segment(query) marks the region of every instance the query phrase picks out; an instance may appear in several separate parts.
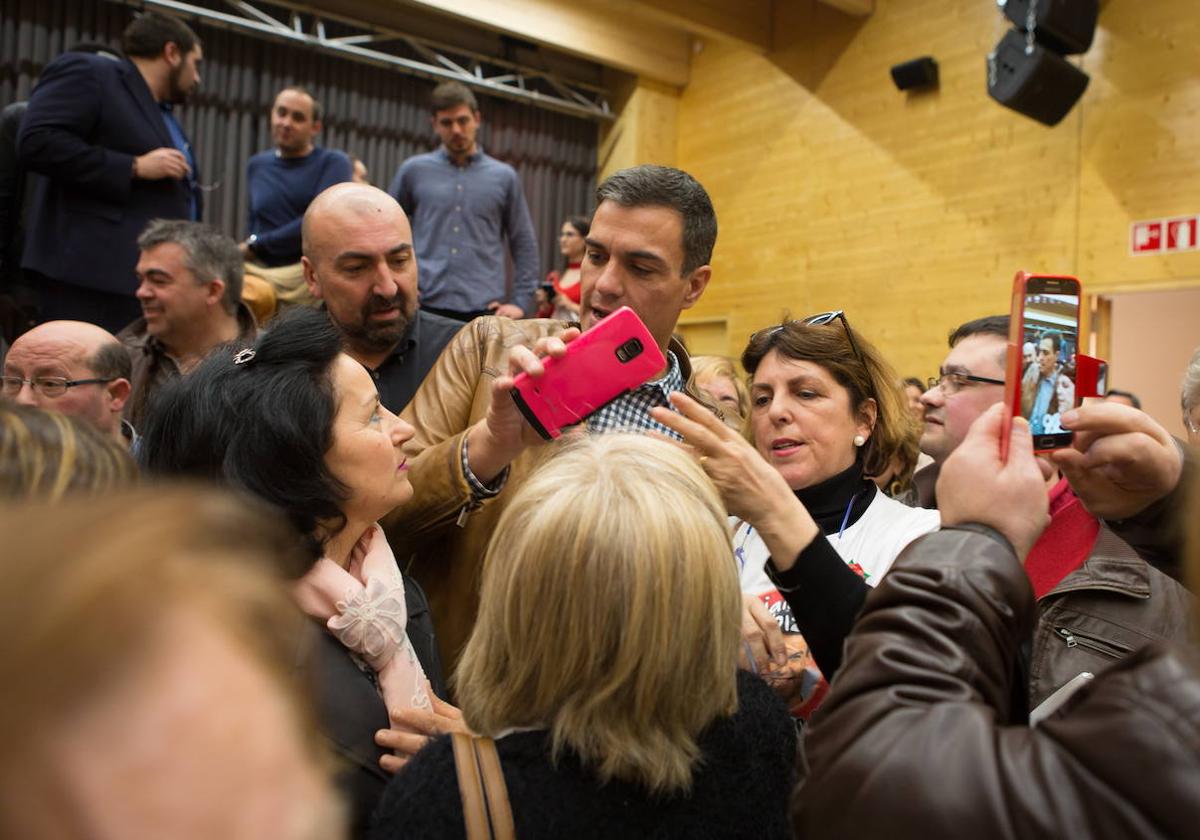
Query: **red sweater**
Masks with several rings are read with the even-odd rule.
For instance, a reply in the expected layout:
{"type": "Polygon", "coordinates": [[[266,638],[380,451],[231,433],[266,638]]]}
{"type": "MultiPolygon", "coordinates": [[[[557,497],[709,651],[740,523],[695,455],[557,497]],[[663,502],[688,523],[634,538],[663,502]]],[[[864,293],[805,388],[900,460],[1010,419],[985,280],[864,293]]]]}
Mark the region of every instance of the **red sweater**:
{"type": "Polygon", "coordinates": [[[1062,479],[1049,493],[1050,523],[1029,553],[1024,566],[1038,599],[1047,594],[1071,572],[1080,566],[1091,552],[1099,532],[1099,521],[1086,511],[1071,489],[1066,479],[1062,479]]]}

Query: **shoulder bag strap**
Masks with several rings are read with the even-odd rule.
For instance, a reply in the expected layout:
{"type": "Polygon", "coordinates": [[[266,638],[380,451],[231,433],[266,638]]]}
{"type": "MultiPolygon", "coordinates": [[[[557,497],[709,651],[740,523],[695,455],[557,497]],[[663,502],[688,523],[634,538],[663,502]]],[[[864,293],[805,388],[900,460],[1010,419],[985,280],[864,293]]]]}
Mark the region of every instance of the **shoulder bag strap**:
{"type": "Polygon", "coordinates": [[[456,732],[451,734],[458,782],[462,801],[464,821],[467,840],[491,840],[492,835],[484,803],[478,764],[476,759],[472,735],[456,732]]]}
{"type": "Polygon", "coordinates": [[[507,789],[495,743],[491,738],[480,737],[473,739],[486,796],[491,825],[495,840],[515,840],[515,828],[507,789]]]}

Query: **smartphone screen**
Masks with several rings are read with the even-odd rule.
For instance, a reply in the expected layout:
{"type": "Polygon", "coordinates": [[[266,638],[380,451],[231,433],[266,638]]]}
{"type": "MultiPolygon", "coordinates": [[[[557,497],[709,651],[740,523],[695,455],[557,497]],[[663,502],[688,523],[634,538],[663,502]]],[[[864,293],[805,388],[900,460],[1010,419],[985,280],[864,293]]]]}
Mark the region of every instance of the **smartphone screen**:
{"type": "Polygon", "coordinates": [[[1078,281],[1070,277],[1028,277],[1024,291],[1022,323],[1020,413],[1029,423],[1036,450],[1056,449],[1071,445],[1072,433],[1061,428],[1060,417],[1076,405],[1077,364],[1076,359],[1079,348],[1080,294],[1078,281]]]}

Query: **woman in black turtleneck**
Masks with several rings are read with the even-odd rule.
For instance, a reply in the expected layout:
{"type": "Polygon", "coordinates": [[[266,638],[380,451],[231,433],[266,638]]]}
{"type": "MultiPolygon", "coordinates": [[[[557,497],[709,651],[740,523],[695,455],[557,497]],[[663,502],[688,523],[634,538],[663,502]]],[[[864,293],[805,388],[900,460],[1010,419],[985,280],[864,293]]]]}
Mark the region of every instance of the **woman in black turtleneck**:
{"type": "Polygon", "coordinates": [[[775,610],[785,633],[800,633],[822,673],[829,679],[841,664],[842,646],[867,595],[909,541],[940,526],[937,511],[909,508],[879,492],[868,476],[881,473],[907,438],[917,433],[900,396],[894,371],[839,313],[784,323],[754,334],[741,360],[751,379],[750,446],[686,396],[671,397],[684,416],[658,409],[654,417],[679,432],[701,455],[701,462],[721,490],[730,513],[739,519],[733,540],[745,590],[772,599],[777,588],[789,610],[775,610]]]}

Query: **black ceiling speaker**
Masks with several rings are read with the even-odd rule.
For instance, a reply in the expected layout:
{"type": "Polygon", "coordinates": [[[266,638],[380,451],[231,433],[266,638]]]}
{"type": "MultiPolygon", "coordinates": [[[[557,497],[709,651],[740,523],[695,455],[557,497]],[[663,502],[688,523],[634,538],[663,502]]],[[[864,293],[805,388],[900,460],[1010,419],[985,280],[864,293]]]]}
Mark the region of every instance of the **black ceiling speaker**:
{"type": "Polygon", "coordinates": [[[906,90],[936,87],[938,83],[938,65],[930,55],[892,66],[890,71],[893,80],[897,88],[902,91],[906,90]]]}
{"type": "Polygon", "coordinates": [[[1082,95],[1090,81],[1088,75],[1061,56],[1036,43],[1028,50],[1026,37],[1015,30],[1009,30],[987,58],[988,74],[988,94],[1003,105],[1049,126],[1056,125],[1070,110],[1082,95]]]}
{"type": "Polygon", "coordinates": [[[1027,31],[1028,12],[1032,2],[1035,6],[1034,33],[1038,42],[1063,55],[1083,53],[1089,49],[1093,39],[1099,11],[1099,0],[1005,0],[1001,4],[1005,16],[1023,32],[1027,31]]]}

